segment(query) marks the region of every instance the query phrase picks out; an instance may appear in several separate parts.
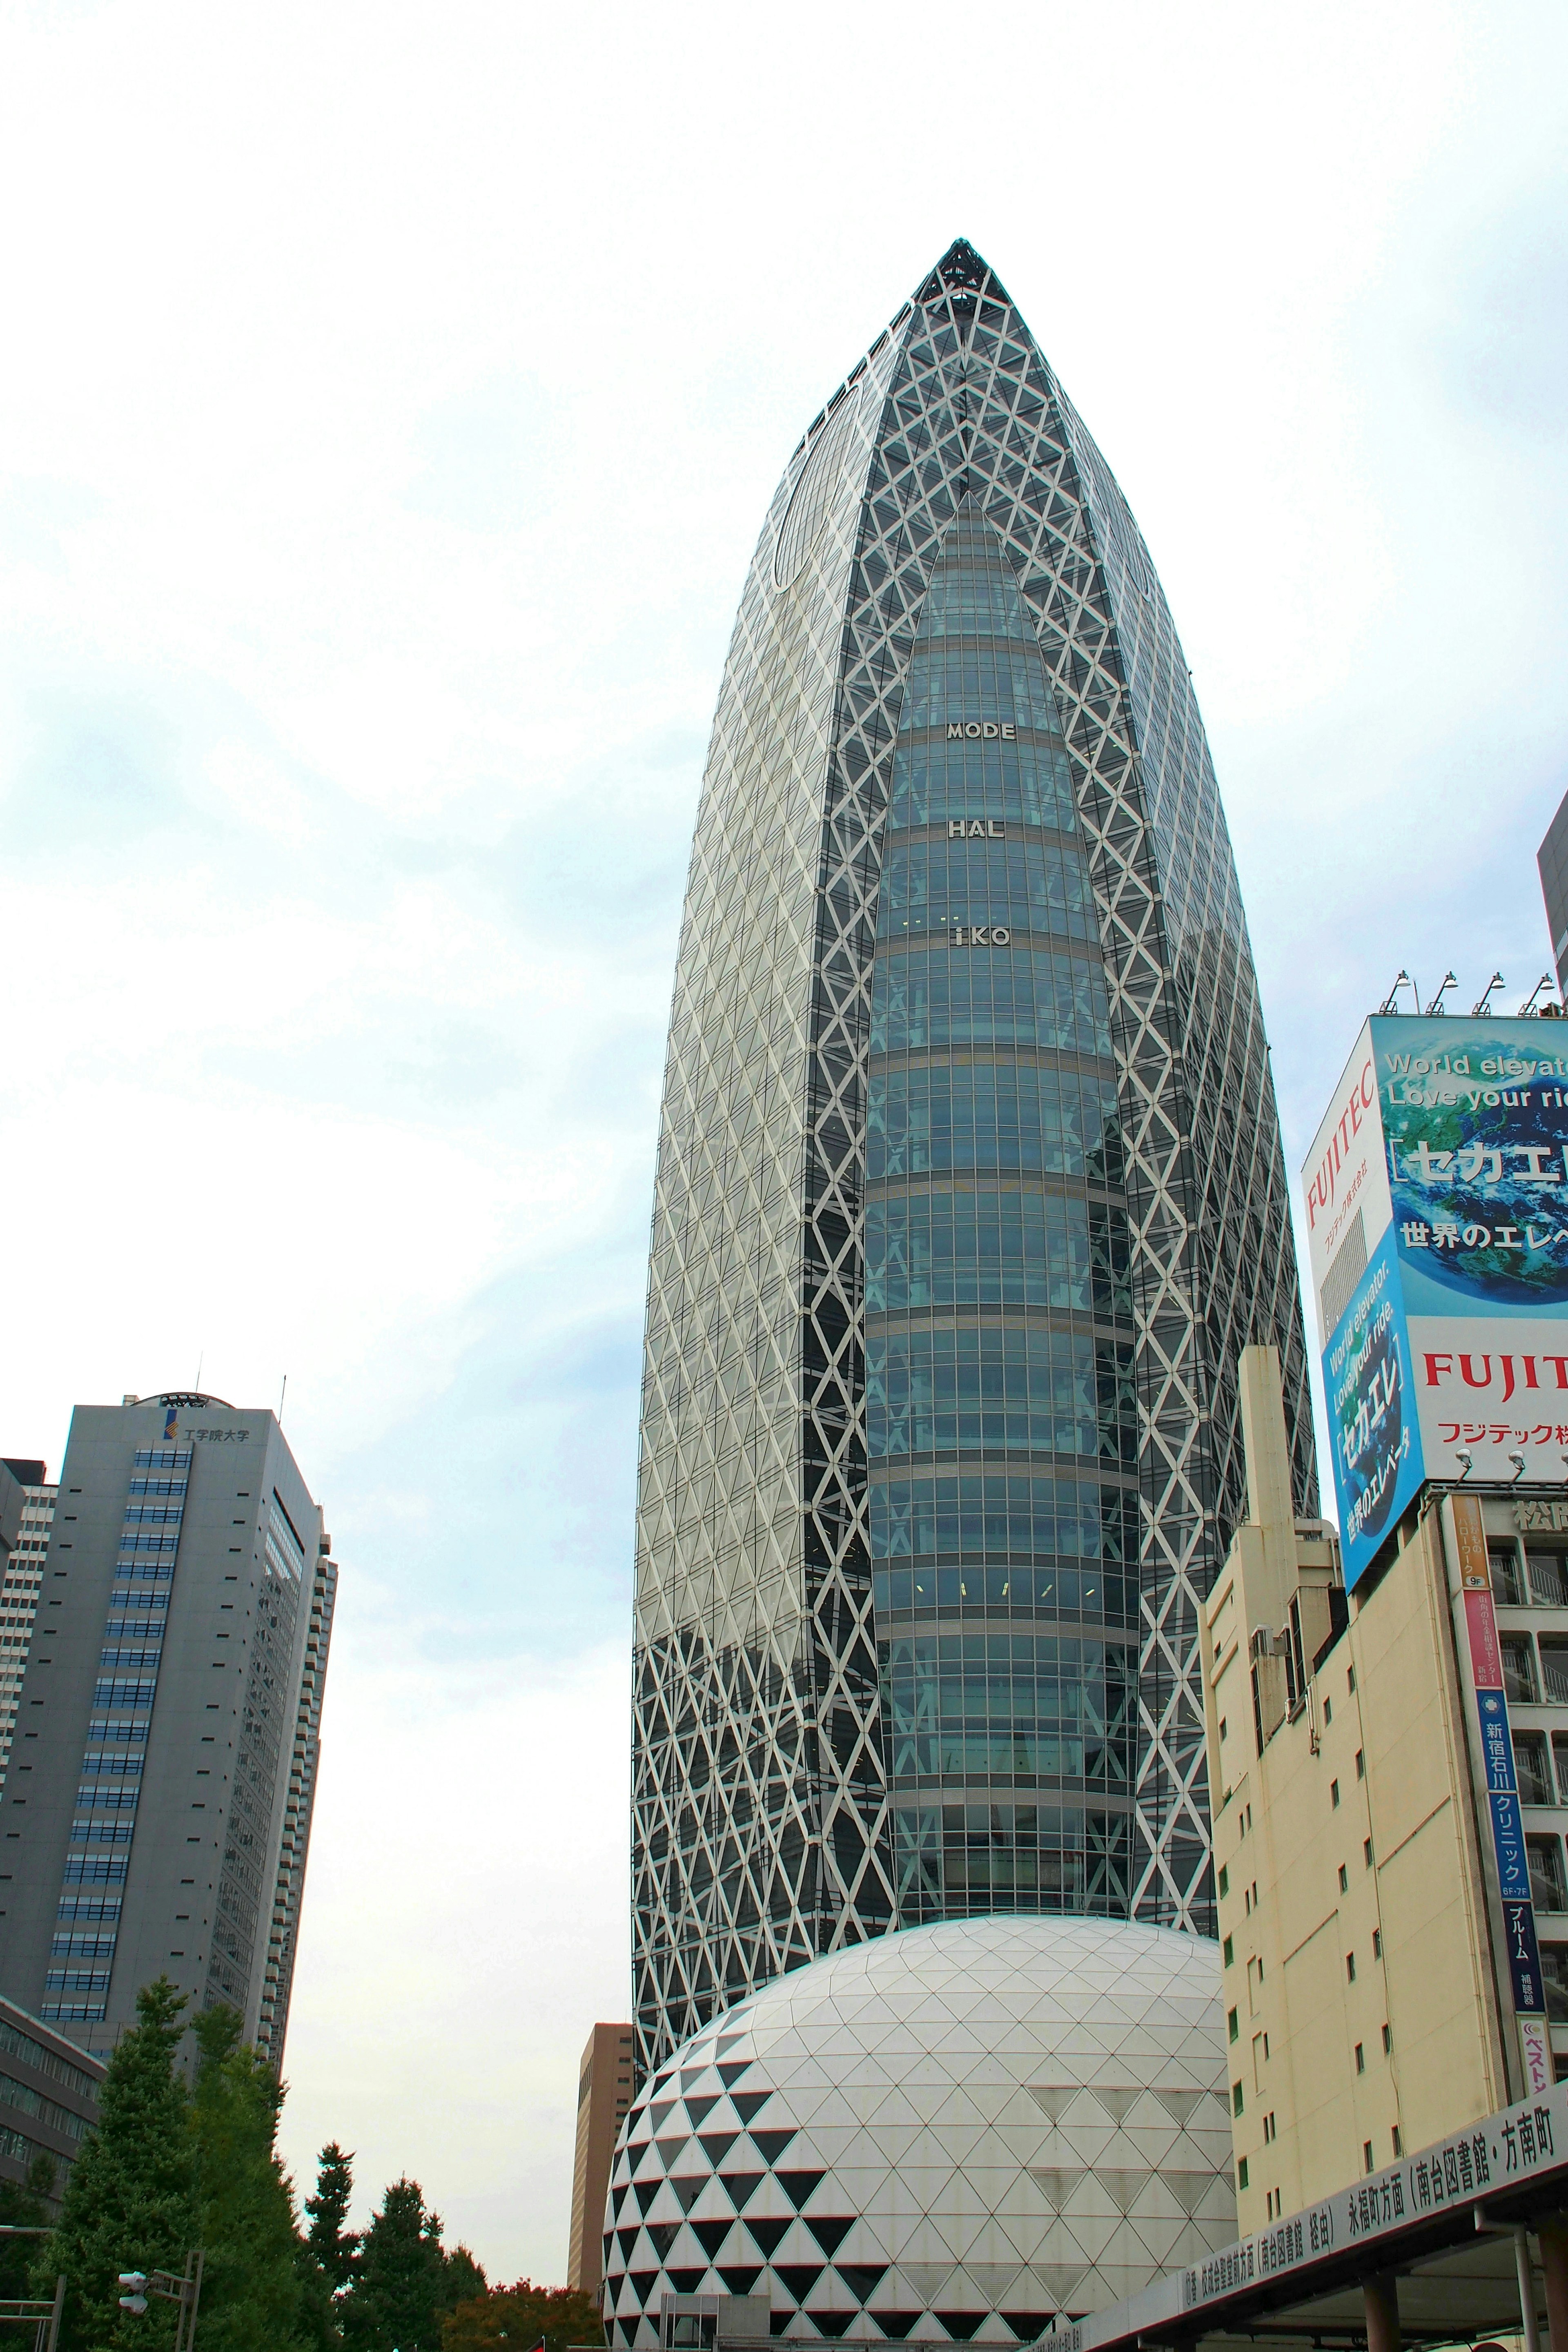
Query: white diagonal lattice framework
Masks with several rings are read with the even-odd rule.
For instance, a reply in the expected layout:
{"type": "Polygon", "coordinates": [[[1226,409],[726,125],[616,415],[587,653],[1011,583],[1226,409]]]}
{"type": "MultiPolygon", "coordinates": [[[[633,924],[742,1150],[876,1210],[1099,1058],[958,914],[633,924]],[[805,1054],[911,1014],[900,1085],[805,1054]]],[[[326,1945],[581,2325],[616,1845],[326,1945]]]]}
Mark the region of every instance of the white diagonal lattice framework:
{"type": "Polygon", "coordinates": [[[998,532],[1038,635],[1070,755],[1110,982],[1132,1244],[1142,1511],[1134,1914],[1161,1925],[1211,1925],[1196,1615],[1244,1490],[1234,1360],[1248,1339],[1280,1348],[1301,1509],[1316,1507],[1306,1365],[1281,1150],[1255,978],[1218,791],[1179,642],[1137,529],[1098,452],[1005,293],[969,247],[957,245],[807,432],[775,497],[746,585],[727,665],[697,827],[671,1021],[650,1265],[638,1509],[634,1810],[634,1986],[645,2066],[757,1982],[896,1922],[866,1525],[863,1221],[868,1015],[881,841],[899,715],[921,608],[943,536],[967,499],[998,532]]]}

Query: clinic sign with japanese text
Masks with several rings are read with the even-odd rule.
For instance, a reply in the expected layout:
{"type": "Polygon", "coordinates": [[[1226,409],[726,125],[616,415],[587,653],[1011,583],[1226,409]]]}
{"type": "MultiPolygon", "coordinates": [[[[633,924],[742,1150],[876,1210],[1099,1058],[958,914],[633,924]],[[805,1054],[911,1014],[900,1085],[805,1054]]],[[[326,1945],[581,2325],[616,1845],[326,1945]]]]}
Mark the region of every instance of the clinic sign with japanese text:
{"type": "Polygon", "coordinates": [[[1302,1171],[1312,1284],[1320,1328],[1348,1584],[1352,1585],[1426,1477],[1568,1483],[1568,1030],[1552,1021],[1389,1015],[1366,1023],[1302,1171]]]}

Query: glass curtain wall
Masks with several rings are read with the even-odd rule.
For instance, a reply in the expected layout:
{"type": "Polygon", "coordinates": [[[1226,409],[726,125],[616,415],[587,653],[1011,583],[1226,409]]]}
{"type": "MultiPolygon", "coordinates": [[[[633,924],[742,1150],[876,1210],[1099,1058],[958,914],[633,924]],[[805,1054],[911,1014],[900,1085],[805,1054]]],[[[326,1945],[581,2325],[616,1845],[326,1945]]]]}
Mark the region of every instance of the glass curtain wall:
{"type": "Polygon", "coordinates": [[[868,1512],[899,1914],[904,1923],[1010,1908],[1128,1911],[1137,1658],[1137,1449],[1128,1235],[1106,980],[1068,758],[1039,649],[997,533],[968,506],[946,535],[920,623],[895,757],[877,931],[868,1074],[865,1267],[868,1512]]]}

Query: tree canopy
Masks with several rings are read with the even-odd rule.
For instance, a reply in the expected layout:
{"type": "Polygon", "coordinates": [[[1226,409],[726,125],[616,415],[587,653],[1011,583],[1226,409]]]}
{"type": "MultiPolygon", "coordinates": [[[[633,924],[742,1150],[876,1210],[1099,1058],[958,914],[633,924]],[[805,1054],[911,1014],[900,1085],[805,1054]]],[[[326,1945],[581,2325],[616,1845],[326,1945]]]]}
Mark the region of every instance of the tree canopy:
{"type": "Polygon", "coordinates": [[[100,2125],[84,2140],[68,2179],[57,2227],[34,2261],[34,2292],[47,2294],[63,2271],[68,2286],[61,2334],[62,2352],[154,2352],[173,2340],[174,2306],[162,2304],[140,2321],[120,2311],[118,2274],[126,2269],[181,2268],[195,2239],[196,2213],[187,2093],[174,2068],[185,2000],[164,1977],[138,1994],[136,2025],[122,2035],[111,2054],[100,2097],[100,2125]]]}
{"type": "MultiPolygon", "coordinates": [[[[305,2200],[306,2231],[274,2144],[285,2091],[230,2008],[216,2006],[186,2018],[186,1999],[163,1977],[138,1995],[137,2021],[114,2047],[100,2092],[99,2123],[84,2138],[48,2238],[0,2241],[0,2295],[51,2293],[61,2271],[68,2282],[60,2352],[166,2352],[176,2328],[176,2305],[156,2297],[142,2315],[121,2312],[119,2273],[130,2270],[183,2273],[188,2253],[200,2247],[205,2265],[197,2326],[202,2352],[420,2352],[548,2340],[552,2347],[603,2342],[590,2298],[529,2284],[488,2293],[484,2271],[465,2245],[443,2246],[441,2221],[411,2179],[394,2181],[364,2231],[349,2229],[353,2158],[333,2140],[321,2150],[315,2193],[305,2200]],[[194,2080],[176,2063],[185,2035],[194,2042],[194,2080]]],[[[20,2226],[47,2220],[54,2167],[42,2158],[25,2185],[0,2182],[0,2219],[20,2226]]]]}
{"type": "Polygon", "coordinates": [[[198,2324],[203,2352],[273,2352],[296,2343],[302,2285],[296,2265],[297,2225],[290,2189],[273,2147],[283,2091],[261,2053],[240,2040],[242,2021],[233,2009],[215,2006],[193,2021],[200,2060],[190,2105],[199,2237],[206,2257],[198,2324]]]}
{"type": "Polygon", "coordinates": [[[349,2288],[338,2305],[344,2344],[353,2352],[441,2352],[443,2319],[458,2301],[484,2288],[484,2273],[466,2248],[442,2249],[440,2216],[426,2209],[420,2185],[404,2177],[390,2186],[360,2243],[349,2288]]]}
{"type": "Polygon", "coordinates": [[[574,2289],[538,2287],[525,2277],[510,2286],[499,2286],[459,2304],[446,2322],[442,2352],[492,2352],[492,2347],[518,2347],[518,2352],[529,2352],[543,2339],[548,2352],[563,2352],[566,2345],[603,2345],[605,2338],[597,2305],[593,2296],[574,2289]]]}

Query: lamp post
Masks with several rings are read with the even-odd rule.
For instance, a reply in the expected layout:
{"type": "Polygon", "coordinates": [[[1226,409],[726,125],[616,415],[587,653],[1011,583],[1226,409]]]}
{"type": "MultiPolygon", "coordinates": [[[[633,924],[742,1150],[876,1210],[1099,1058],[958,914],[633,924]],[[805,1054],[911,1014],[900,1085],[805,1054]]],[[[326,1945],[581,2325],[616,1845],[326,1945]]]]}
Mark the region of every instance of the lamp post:
{"type": "Polygon", "coordinates": [[[196,2320],[205,2260],[205,2251],[196,2248],[187,2254],[184,2272],[179,2276],[165,2271],[120,2273],[118,2284],[124,2290],[119,2298],[121,2308],[137,2316],[147,2311],[147,2296],[153,2295],[174,2302],[180,2307],[174,2352],[192,2352],[195,2343],[196,2320]]]}

